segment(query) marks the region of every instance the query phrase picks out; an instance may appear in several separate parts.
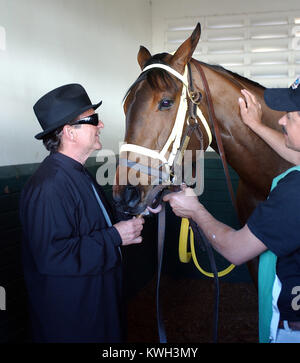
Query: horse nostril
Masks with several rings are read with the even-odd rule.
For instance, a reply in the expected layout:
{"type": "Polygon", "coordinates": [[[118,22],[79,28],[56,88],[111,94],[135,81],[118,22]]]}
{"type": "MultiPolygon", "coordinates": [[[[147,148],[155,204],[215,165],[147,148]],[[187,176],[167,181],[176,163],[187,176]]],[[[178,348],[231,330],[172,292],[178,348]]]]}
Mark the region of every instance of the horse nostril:
{"type": "Polygon", "coordinates": [[[120,203],[122,199],[120,187],[114,186],[113,189],[113,199],[115,203],[120,203]]]}
{"type": "Polygon", "coordinates": [[[115,203],[120,203],[122,198],[121,197],[119,194],[113,194],[113,199],[115,203]]]}
{"type": "Polygon", "coordinates": [[[130,208],[133,208],[140,202],[141,198],[141,194],[138,188],[134,186],[128,185],[130,186],[126,186],[125,190],[123,195],[124,201],[130,208]]]}

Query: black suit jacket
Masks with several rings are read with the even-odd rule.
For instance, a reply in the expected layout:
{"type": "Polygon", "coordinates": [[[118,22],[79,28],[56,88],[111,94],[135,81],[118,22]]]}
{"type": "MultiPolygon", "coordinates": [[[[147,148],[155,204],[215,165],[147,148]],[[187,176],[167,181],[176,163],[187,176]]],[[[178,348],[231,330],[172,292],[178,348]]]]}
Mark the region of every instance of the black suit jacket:
{"type": "MultiPolygon", "coordinates": [[[[90,184],[91,180],[83,166],[76,161],[60,153],[49,154],[23,189],[20,201],[20,217],[23,230],[23,260],[25,281],[27,286],[32,325],[33,340],[41,342],[120,342],[123,338],[122,279],[120,250],[121,238],[115,227],[108,227],[90,184]]],[[[96,186],[105,205],[109,208],[100,187],[96,186]]],[[[113,224],[115,218],[110,214],[113,224]]]]}

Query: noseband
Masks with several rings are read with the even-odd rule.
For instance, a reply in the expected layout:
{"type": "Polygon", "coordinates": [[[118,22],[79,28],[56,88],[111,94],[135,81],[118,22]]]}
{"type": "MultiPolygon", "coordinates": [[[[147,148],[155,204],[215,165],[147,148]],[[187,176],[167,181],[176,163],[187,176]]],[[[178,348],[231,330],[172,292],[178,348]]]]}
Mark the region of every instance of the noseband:
{"type": "MultiPolygon", "coordinates": [[[[174,125],[169,137],[161,151],[154,150],[134,144],[123,144],[120,149],[120,154],[123,152],[132,152],[158,160],[162,163],[158,169],[148,167],[136,162],[130,161],[128,159],[120,158],[119,163],[121,165],[136,169],[151,176],[157,177],[156,182],[167,185],[171,183],[171,171],[174,165],[174,161],[180,146],[185,121],[188,110],[188,100],[197,105],[199,102],[195,101],[194,93],[190,91],[190,85],[192,77],[190,75],[190,83],[188,80],[188,64],[185,68],[184,74],[182,75],[171,67],[165,64],[155,63],[144,68],[142,73],[150,69],[159,68],[164,70],[170,73],[183,83],[180,101],[174,125]],[[173,142],[172,150],[168,156],[168,150],[173,142]],[[162,167],[165,167],[165,172],[158,170],[162,167]]],[[[212,134],[209,126],[202,112],[199,107],[196,107],[194,120],[197,124],[199,119],[202,123],[204,131],[205,130],[209,144],[210,146],[212,139],[212,134]]]]}

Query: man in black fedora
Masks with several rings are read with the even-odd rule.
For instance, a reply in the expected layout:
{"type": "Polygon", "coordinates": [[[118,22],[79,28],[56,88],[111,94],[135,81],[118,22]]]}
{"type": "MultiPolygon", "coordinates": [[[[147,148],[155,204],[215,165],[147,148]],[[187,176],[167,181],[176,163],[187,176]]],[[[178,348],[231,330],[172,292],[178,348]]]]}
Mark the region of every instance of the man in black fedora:
{"type": "Polygon", "coordinates": [[[100,131],[104,126],[95,110],[103,103],[92,104],[84,88],[78,84],[69,84],[54,89],[39,99],[34,106],[34,111],[43,131],[34,137],[43,140],[44,145],[50,152],[23,189],[20,201],[20,217],[23,230],[23,260],[25,281],[27,286],[33,341],[38,342],[122,342],[124,338],[124,316],[122,300],[122,279],[120,246],[142,242],[140,234],[145,220],[136,218],[116,223],[113,211],[107,202],[100,187],[83,166],[92,151],[101,149],[99,138],[100,131]]]}

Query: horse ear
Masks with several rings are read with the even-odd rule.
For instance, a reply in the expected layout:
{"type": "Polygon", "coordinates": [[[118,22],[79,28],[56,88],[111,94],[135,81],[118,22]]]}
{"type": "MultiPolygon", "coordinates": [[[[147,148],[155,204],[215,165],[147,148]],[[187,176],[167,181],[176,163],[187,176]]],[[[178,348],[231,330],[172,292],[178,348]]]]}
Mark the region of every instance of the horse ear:
{"type": "Polygon", "coordinates": [[[140,46],[140,47],[137,58],[139,64],[142,70],[144,67],[144,66],[146,63],[151,57],[151,55],[147,48],[143,47],[145,46],[140,46]]]}
{"type": "Polygon", "coordinates": [[[171,60],[171,65],[178,71],[182,73],[186,64],[189,62],[198,43],[200,38],[201,32],[201,28],[200,23],[197,23],[197,25],[194,30],[191,36],[183,43],[181,45],[177,50],[173,56],[171,60]]]}

